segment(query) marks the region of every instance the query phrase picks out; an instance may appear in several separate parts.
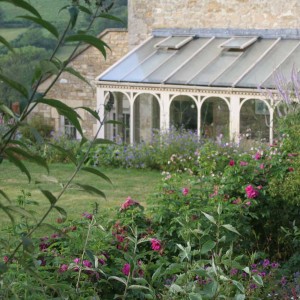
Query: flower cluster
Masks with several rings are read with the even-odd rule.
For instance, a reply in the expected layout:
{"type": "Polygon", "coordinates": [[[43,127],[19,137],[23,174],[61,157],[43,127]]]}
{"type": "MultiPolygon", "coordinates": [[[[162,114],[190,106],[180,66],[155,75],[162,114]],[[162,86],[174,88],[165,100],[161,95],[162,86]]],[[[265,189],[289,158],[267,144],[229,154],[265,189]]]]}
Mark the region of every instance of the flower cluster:
{"type": "Polygon", "coordinates": [[[140,203],[130,198],[132,197],[128,196],[126,200],[121,206],[120,210],[122,211],[127,209],[132,206],[140,206],[140,203]]]}
{"type": "Polygon", "coordinates": [[[252,199],[257,198],[259,195],[259,191],[255,189],[254,188],[252,185],[248,185],[245,189],[247,197],[247,198],[252,199]]]}

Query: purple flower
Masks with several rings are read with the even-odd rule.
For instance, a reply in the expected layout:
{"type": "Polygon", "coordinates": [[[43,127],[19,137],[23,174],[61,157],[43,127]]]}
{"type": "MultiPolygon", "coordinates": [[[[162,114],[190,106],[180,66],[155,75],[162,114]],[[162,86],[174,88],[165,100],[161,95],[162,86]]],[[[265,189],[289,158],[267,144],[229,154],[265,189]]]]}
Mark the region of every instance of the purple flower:
{"type": "Polygon", "coordinates": [[[250,286],[250,289],[256,289],[257,288],[256,284],[252,284],[254,283],[250,284],[249,288],[250,286]]]}
{"type": "Polygon", "coordinates": [[[129,275],[130,271],[130,265],[131,264],[128,263],[124,264],[124,265],[122,269],[122,273],[127,276],[129,275]]]}
{"type": "Polygon", "coordinates": [[[232,270],[231,268],[230,275],[232,276],[236,275],[238,273],[238,269],[234,268],[232,270]]]}
{"type": "Polygon", "coordinates": [[[66,264],[62,264],[59,269],[60,270],[58,271],[62,273],[67,271],[68,269],[68,265],[66,264]]]}
{"type": "Polygon", "coordinates": [[[92,263],[91,262],[87,260],[83,260],[83,264],[85,267],[92,268],[92,263]]]}
{"type": "Polygon", "coordinates": [[[286,277],[283,276],[281,279],[280,283],[283,287],[284,286],[287,284],[287,280],[286,277]]]}
{"type": "Polygon", "coordinates": [[[262,264],[264,268],[268,267],[270,265],[270,261],[268,259],[264,259],[263,263],[262,264]]]}
{"type": "Polygon", "coordinates": [[[85,212],[81,215],[84,217],[90,220],[94,219],[93,218],[93,215],[89,213],[85,212]]]}

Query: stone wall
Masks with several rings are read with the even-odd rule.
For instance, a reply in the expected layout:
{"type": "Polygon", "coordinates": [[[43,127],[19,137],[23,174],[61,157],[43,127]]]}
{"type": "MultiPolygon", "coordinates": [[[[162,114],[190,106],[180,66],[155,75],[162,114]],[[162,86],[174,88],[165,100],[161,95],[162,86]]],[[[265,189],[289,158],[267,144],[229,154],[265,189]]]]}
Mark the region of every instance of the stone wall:
{"type": "MultiPolygon", "coordinates": [[[[106,60],[101,53],[95,47],[88,47],[77,55],[69,65],[79,72],[91,83],[92,87],[88,85],[74,76],[68,73],[63,73],[47,95],[47,98],[52,98],[60,100],[72,107],[86,106],[96,110],[96,90],[94,82],[96,77],[122,57],[128,52],[128,34],[126,30],[122,29],[107,29],[99,36],[112,50],[107,49],[107,56],[106,60]]],[[[45,105],[40,105],[34,112],[42,115],[46,118],[49,118],[55,127],[56,132],[60,130],[60,120],[56,110],[45,105]]],[[[94,135],[97,129],[96,121],[90,114],[82,110],[78,110],[83,120],[83,127],[86,135],[90,137],[94,135]]],[[[39,88],[40,91],[44,91],[49,85],[52,78],[49,78],[42,83],[39,88]]]]}
{"type": "Polygon", "coordinates": [[[265,29],[288,28],[300,28],[300,1],[298,0],[231,0],[134,0],[128,0],[128,16],[129,44],[131,49],[148,37],[153,29],[164,28],[222,28],[265,29]]]}

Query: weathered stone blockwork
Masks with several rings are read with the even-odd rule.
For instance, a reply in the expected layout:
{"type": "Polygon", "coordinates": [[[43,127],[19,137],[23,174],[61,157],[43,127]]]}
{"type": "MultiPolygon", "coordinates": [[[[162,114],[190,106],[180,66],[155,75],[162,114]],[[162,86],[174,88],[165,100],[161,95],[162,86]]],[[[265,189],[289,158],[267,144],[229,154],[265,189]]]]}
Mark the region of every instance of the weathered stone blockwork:
{"type": "MultiPolygon", "coordinates": [[[[72,107],[86,106],[96,110],[96,91],[94,81],[96,77],[122,57],[128,52],[128,34],[126,30],[122,29],[107,29],[98,37],[108,44],[111,50],[107,49],[107,58],[105,60],[102,54],[95,47],[89,47],[77,55],[69,65],[79,72],[91,83],[92,87],[89,86],[85,83],[69,73],[63,73],[48,94],[47,98],[59,99],[68,105],[72,107]]],[[[56,110],[45,105],[40,105],[34,112],[41,114],[46,118],[49,118],[54,123],[56,132],[60,130],[60,124],[59,116],[56,111],[56,110]]],[[[95,120],[90,114],[82,110],[77,110],[82,117],[85,126],[83,126],[87,136],[92,137],[95,133],[97,128],[95,120]]],[[[48,87],[51,81],[51,77],[40,85],[39,90],[42,91],[48,87]]]]}
{"type": "Polygon", "coordinates": [[[251,29],[300,28],[300,0],[275,0],[271,1],[267,0],[150,0],[128,0],[129,19],[128,24],[129,34],[129,43],[131,48],[137,45],[148,37],[153,29],[164,28],[235,28],[251,29]]]}

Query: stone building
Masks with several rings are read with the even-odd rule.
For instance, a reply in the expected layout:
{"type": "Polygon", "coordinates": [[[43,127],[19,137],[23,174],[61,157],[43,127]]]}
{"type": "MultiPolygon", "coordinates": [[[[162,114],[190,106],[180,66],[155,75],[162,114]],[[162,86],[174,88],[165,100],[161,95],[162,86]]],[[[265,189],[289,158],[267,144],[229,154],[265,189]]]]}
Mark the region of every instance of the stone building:
{"type": "Polygon", "coordinates": [[[108,125],[101,133],[102,137],[114,138],[119,136],[128,142],[148,141],[154,129],[167,130],[170,126],[181,127],[197,131],[198,135],[217,139],[238,140],[242,137],[272,142],[276,98],[276,83],[273,76],[290,77],[293,67],[297,72],[299,65],[300,43],[299,24],[300,2],[296,0],[287,1],[277,0],[271,2],[266,0],[128,0],[128,41],[131,52],[97,78],[97,106],[102,116],[109,92],[113,92],[115,100],[115,107],[110,117],[128,123],[129,129],[108,125]],[[269,100],[259,88],[269,89],[275,95],[269,100]]]}
{"type": "MultiPolygon", "coordinates": [[[[273,76],[276,72],[289,77],[293,69],[298,70],[299,64],[300,38],[299,25],[300,2],[296,0],[285,1],[281,0],[192,0],[128,0],[128,31],[107,31],[100,36],[113,49],[105,62],[101,55],[92,46],[77,56],[72,62],[73,66],[91,81],[97,89],[97,95],[85,84],[67,74],[63,74],[53,90],[53,97],[64,101],[73,107],[86,105],[99,111],[100,117],[104,115],[104,105],[112,91],[115,100],[113,109],[108,117],[123,122],[124,126],[108,125],[100,132],[100,136],[114,139],[118,137],[130,143],[149,140],[154,129],[165,130],[172,126],[195,130],[199,135],[217,139],[225,138],[237,141],[242,135],[252,139],[273,141],[273,124],[276,101],[267,98],[257,87],[267,88],[276,94],[273,76]]],[[[55,120],[55,130],[74,130],[51,109],[40,107],[38,111],[55,120]]],[[[83,126],[89,136],[94,135],[99,125],[82,112],[83,126]]],[[[41,88],[48,86],[46,80],[41,88]]]]}
{"type": "MultiPolygon", "coordinates": [[[[128,32],[124,29],[107,29],[99,35],[99,38],[109,45],[112,51],[108,50],[106,60],[97,48],[90,46],[80,51],[71,61],[70,66],[80,73],[92,85],[90,86],[76,77],[66,72],[62,73],[59,79],[47,95],[48,99],[57,99],[62,101],[71,107],[75,108],[77,107],[86,106],[96,110],[96,94],[95,79],[98,75],[109,67],[128,52],[128,32]]],[[[38,114],[51,121],[56,132],[64,133],[74,138],[80,138],[73,125],[66,119],[58,114],[56,109],[40,103],[34,114],[38,114]]],[[[95,135],[97,131],[97,124],[95,119],[86,111],[78,109],[78,112],[82,119],[82,126],[86,136],[91,137],[95,135]]],[[[39,91],[44,91],[52,81],[52,76],[39,85],[39,91]]]]}

